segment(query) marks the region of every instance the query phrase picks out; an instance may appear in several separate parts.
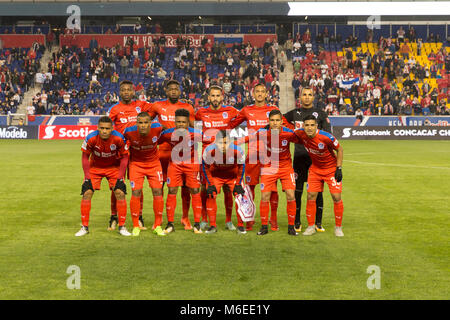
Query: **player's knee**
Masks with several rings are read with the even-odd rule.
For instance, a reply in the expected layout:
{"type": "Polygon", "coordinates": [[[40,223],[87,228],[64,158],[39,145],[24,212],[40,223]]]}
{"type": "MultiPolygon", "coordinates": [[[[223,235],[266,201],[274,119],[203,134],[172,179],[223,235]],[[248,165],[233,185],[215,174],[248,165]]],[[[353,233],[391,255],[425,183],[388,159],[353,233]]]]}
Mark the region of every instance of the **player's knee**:
{"type": "Polygon", "coordinates": [[[307,200],[316,200],[317,196],[317,193],[312,193],[308,192],[307,196],[307,200]]]}
{"type": "Polygon", "coordinates": [[[342,197],[341,199],[341,194],[331,194],[332,198],[334,202],[338,202],[341,201],[342,197]]]}
{"type": "Polygon", "coordinates": [[[168,189],[168,193],[171,194],[177,194],[178,188],[176,187],[169,187],[168,189]]]}
{"type": "Polygon", "coordinates": [[[118,189],[117,188],[114,192],[115,195],[117,200],[124,200],[125,198],[125,194],[122,190],[118,189]]]}
{"type": "Polygon", "coordinates": [[[193,194],[198,194],[200,192],[200,188],[190,188],[190,193],[193,194]]]}
{"type": "Polygon", "coordinates": [[[264,201],[269,201],[271,196],[271,192],[264,192],[262,193],[261,194],[261,200],[264,201]]]}
{"type": "Polygon", "coordinates": [[[132,195],[135,197],[141,197],[142,191],[142,189],[137,189],[139,190],[134,190],[132,191],[132,195]]]}
{"type": "Polygon", "coordinates": [[[295,191],[293,190],[287,190],[285,191],[286,195],[287,201],[291,201],[295,200],[295,191]]]}
{"type": "Polygon", "coordinates": [[[163,193],[162,188],[153,188],[152,191],[153,196],[162,196],[163,193]]]}
{"type": "Polygon", "coordinates": [[[83,200],[91,200],[91,199],[93,195],[94,191],[93,191],[89,189],[90,190],[86,190],[83,195],[83,197],[82,195],[83,200]]]}

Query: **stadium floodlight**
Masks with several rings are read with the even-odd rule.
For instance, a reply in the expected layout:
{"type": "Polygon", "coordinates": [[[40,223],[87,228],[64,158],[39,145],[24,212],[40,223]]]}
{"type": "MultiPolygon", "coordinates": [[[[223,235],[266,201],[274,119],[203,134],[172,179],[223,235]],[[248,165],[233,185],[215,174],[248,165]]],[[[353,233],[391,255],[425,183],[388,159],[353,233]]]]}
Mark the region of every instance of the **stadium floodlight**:
{"type": "Polygon", "coordinates": [[[290,9],[288,15],[293,16],[372,16],[376,15],[381,16],[386,16],[413,15],[424,16],[441,15],[450,12],[450,1],[407,1],[385,2],[376,1],[372,2],[341,2],[288,2],[290,9]]]}

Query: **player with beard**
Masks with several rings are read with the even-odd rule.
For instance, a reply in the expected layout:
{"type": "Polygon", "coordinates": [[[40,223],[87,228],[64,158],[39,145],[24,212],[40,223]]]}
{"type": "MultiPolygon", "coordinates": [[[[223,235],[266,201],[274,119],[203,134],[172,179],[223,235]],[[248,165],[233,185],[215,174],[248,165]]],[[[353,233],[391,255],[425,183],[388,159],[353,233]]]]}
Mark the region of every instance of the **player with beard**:
{"type": "MultiPolygon", "coordinates": [[[[291,110],[284,115],[287,121],[297,129],[303,128],[303,122],[306,117],[313,114],[317,120],[319,130],[325,131],[331,133],[331,126],[326,112],[320,109],[314,108],[314,90],[310,87],[303,87],[300,94],[301,104],[301,108],[291,110]]],[[[300,217],[303,188],[304,184],[308,179],[308,170],[311,165],[311,159],[305,147],[301,144],[296,144],[295,146],[293,167],[297,175],[296,184],[296,190],[295,194],[296,200],[296,209],[295,228],[296,232],[301,232],[301,221],[300,217]]],[[[323,201],[323,196],[322,192],[319,192],[316,201],[316,219],[315,217],[316,230],[323,233],[325,230],[322,225],[323,201]]]]}
{"type": "MultiPolygon", "coordinates": [[[[214,143],[217,133],[221,130],[229,128],[229,124],[237,115],[239,111],[233,107],[222,105],[224,98],[222,87],[214,85],[209,88],[209,106],[199,109],[196,113],[195,117],[197,121],[201,121],[203,130],[203,140],[202,155],[206,148],[214,143]]],[[[236,230],[236,229],[231,220],[233,205],[233,199],[232,190],[229,189],[227,183],[224,186],[224,201],[226,212],[226,229],[231,230],[236,230]]],[[[203,230],[206,226],[207,220],[206,204],[207,200],[207,191],[206,184],[207,180],[203,170],[202,170],[201,174],[202,188],[201,193],[203,209],[202,212],[202,222],[200,225],[203,230]]]]}

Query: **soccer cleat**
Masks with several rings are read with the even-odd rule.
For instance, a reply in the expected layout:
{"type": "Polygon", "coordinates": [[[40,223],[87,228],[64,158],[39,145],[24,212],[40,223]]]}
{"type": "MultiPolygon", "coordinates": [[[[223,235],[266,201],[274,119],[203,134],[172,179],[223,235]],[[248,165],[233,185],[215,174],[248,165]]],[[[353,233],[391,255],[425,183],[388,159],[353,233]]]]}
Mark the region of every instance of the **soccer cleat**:
{"type": "Polygon", "coordinates": [[[267,225],[262,225],[260,231],[256,234],[259,235],[263,235],[268,234],[268,229],[267,225]]]}
{"type": "Polygon", "coordinates": [[[157,234],[159,236],[166,236],[166,233],[162,230],[161,226],[157,226],[153,231],[153,233],[157,234]]]}
{"type": "Polygon", "coordinates": [[[301,232],[302,226],[301,224],[295,224],[294,227],[295,231],[299,233],[301,232]]]}
{"type": "Polygon", "coordinates": [[[204,232],[207,234],[217,233],[217,228],[214,226],[210,226],[207,231],[204,232]]]}
{"type": "Polygon", "coordinates": [[[111,215],[110,218],[108,229],[110,231],[115,230],[118,224],[118,219],[117,215],[111,215]]]}
{"type": "Polygon", "coordinates": [[[321,224],[316,224],[315,229],[317,230],[315,231],[321,232],[325,232],[325,230],[321,224]]]}
{"type": "Polygon", "coordinates": [[[343,237],[344,235],[343,230],[342,232],[342,227],[337,227],[336,225],[335,230],[335,236],[339,237],[343,237]]]}
{"type": "Polygon", "coordinates": [[[243,226],[238,226],[237,229],[237,233],[240,234],[246,234],[247,232],[243,226]]]}
{"type": "Polygon", "coordinates": [[[134,227],[132,231],[132,236],[139,236],[141,230],[140,227],[134,227]]]}
{"type": "Polygon", "coordinates": [[[147,229],[144,225],[144,221],[142,215],[140,215],[139,218],[139,226],[140,230],[147,230],[147,229]]]}
{"type": "Polygon", "coordinates": [[[165,228],[164,233],[167,234],[168,234],[175,231],[175,230],[174,226],[172,222],[168,222],[165,228]]]}
{"type": "Polygon", "coordinates": [[[278,231],[279,229],[277,222],[271,220],[270,222],[269,220],[269,222],[271,226],[271,230],[274,231],[278,231]]]}
{"type": "Polygon", "coordinates": [[[84,226],[80,227],[82,228],[74,235],[77,237],[83,236],[89,233],[88,227],[84,226]]]}
{"type": "Polygon", "coordinates": [[[315,226],[308,226],[306,230],[305,231],[304,233],[303,231],[303,235],[307,236],[314,235],[312,234],[316,233],[315,226]]]}
{"type": "Polygon", "coordinates": [[[200,227],[200,223],[195,223],[193,229],[194,233],[197,234],[202,234],[203,232],[200,227]]]}
{"type": "Polygon", "coordinates": [[[119,234],[121,234],[123,236],[131,236],[131,233],[129,233],[125,226],[119,226],[119,234]]]}
{"type": "Polygon", "coordinates": [[[237,230],[236,229],[236,228],[230,220],[228,223],[227,221],[225,228],[231,231],[237,230]]]}
{"type": "Polygon", "coordinates": [[[288,225],[288,233],[289,235],[298,236],[298,234],[295,229],[294,225],[288,225]]]}
{"type": "Polygon", "coordinates": [[[184,225],[184,229],[187,230],[192,230],[192,228],[191,224],[189,220],[189,218],[184,218],[182,219],[181,220],[181,224],[184,225]]]}
{"type": "Polygon", "coordinates": [[[206,221],[201,221],[200,224],[200,229],[202,230],[206,229],[206,228],[208,224],[208,222],[206,221]]]}
{"type": "Polygon", "coordinates": [[[254,221],[250,221],[246,223],[246,229],[247,231],[251,231],[255,222],[254,221]]]}

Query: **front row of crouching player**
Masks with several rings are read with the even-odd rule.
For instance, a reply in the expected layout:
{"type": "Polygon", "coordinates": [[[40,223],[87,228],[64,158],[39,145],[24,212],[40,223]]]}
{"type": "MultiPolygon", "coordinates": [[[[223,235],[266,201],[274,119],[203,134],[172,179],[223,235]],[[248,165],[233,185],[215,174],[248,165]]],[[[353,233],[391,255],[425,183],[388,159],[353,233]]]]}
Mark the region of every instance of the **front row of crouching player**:
{"type": "MultiPolygon", "coordinates": [[[[167,129],[157,122],[146,112],[141,112],[137,117],[136,125],[126,128],[123,135],[114,129],[111,119],[107,116],[99,118],[98,129],[87,136],[82,146],[82,164],[84,172],[84,181],[82,187],[81,214],[82,226],[75,236],[82,236],[90,232],[88,226],[92,198],[94,190],[100,190],[101,181],[104,177],[108,180],[109,186],[116,196],[119,233],[124,236],[138,236],[141,229],[139,225],[142,189],[146,176],[153,195],[153,209],[155,217],[152,229],[155,234],[163,236],[175,231],[174,220],[178,188],[185,185],[191,193],[194,216],[194,233],[199,234],[204,232],[208,234],[217,232],[216,218],[217,212],[216,196],[223,188],[234,195],[244,195],[244,179],[246,156],[240,145],[247,143],[255,147],[249,148],[249,160],[256,159],[260,162],[261,192],[261,200],[259,206],[261,225],[258,235],[268,234],[269,201],[279,179],[286,195],[288,222],[288,235],[299,235],[294,226],[296,210],[295,191],[296,174],[293,169],[290,142],[304,145],[312,160],[308,176],[306,215],[309,225],[302,235],[309,236],[316,232],[314,225],[316,209],[315,201],[318,193],[323,191],[324,182],[327,183],[334,203],[335,225],[335,236],[343,237],[342,227],[343,203],[341,199],[343,150],[336,138],[329,133],[319,130],[315,116],[308,116],[304,119],[303,128],[294,131],[282,125],[283,121],[282,114],[278,109],[270,111],[268,116],[269,124],[244,138],[233,141],[227,130],[217,130],[214,141],[204,149],[202,159],[198,159],[198,148],[202,140],[202,132],[190,126],[190,112],[184,108],[175,111],[175,127],[167,129]],[[162,143],[168,144],[172,147],[166,182],[164,180],[157,146],[162,143]],[[130,203],[130,210],[133,223],[133,230],[130,234],[125,227],[125,222],[127,213],[125,175],[127,168],[132,192],[130,203]],[[201,175],[205,181],[207,198],[206,207],[209,226],[201,227],[202,211],[202,200],[200,196],[201,175]],[[163,186],[165,182],[169,188],[166,202],[167,224],[162,230],[164,204],[163,199],[163,186]]],[[[238,223],[237,232],[244,235],[247,231],[235,207],[238,223]]]]}

